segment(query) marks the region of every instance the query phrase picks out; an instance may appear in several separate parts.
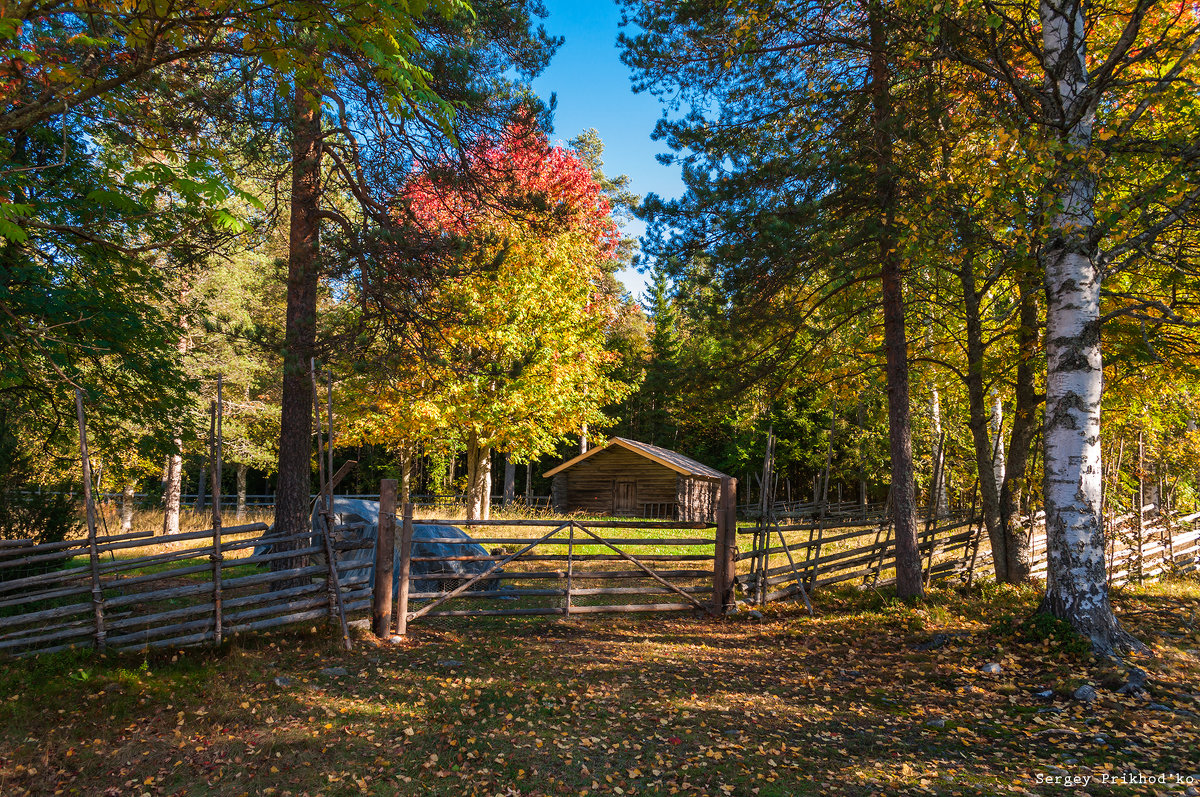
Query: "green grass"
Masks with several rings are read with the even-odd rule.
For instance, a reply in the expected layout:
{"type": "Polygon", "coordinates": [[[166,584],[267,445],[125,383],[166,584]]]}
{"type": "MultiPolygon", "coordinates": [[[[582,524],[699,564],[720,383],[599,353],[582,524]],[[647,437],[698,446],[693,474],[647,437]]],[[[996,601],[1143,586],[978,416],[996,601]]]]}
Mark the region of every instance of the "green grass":
{"type": "MultiPolygon", "coordinates": [[[[10,662],[0,669],[0,793],[240,795],[691,794],[715,795],[1081,793],[1039,785],[1037,773],[1175,772],[1200,776],[1200,707],[1200,634],[1190,616],[1200,604],[1200,584],[1189,581],[1153,585],[1115,597],[1127,627],[1152,646],[1149,700],[1117,694],[1121,668],[1096,660],[1058,627],[1028,620],[1039,598],[1033,590],[986,585],[969,590],[938,589],[918,605],[901,602],[881,590],[819,592],[812,619],[794,605],[769,606],[764,621],[695,619],[685,615],[602,618],[566,622],[543,618],[491,618],[417,626],[404,646],[382,646],[362,637],[353,653],[341,652],[327,626],[237,640],[218,652],[198,650],[150,656],[67,654],[10,662]],[[1064,696],[1083,681],[1097,686],[1101,697],[1089,707],[1064,696]],[[917,648],[939,632],[950,641],[934,651],[917,648]],[[978,672],[993,660],[1004,667],[999,677],[978,672]],[[346,667],[347,677],[321,673],[330,666],[346,667]],[[1052,700],[1033,696],[1038,689],[1054,690],[1052,700]]],[[[1151,794],[1140,786],[1091,783],[1082,794],[1151,794]]]]}

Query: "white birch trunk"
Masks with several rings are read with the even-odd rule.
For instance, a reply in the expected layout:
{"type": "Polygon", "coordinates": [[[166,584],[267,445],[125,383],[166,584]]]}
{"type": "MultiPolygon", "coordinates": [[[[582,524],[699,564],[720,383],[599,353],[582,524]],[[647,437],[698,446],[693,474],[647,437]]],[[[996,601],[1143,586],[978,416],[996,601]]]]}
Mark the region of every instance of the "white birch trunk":
{"type": "Polygon", "coordinates": [[[236,518],[239,522],[243,520],[245,513],[246,505],[247,479],[248,465],[239,462],[236,466],[236,479],[237,497],[236,518]]]}
{"type": "Polygon", "coordinates": [[[136,497],[136,484],[133,482],[127,482],[124,486],[122,493],[121,514],[121,529],[122,533],[129,533],[132,529],[132,522],[136,497]]]}
{"type": "Polygon", "coordinates": [[[931,473],[937,482],[934,500],[937,516],[944,517],[949,513],[946,483],[944,447],[939,444],[942,439],[943,430],[940,406],[940,395],[938,390],[935,386],[931,391],[930,406],[933,436],[933,443],[931,473]],[[940,478],[936,477],[940,472],[940,478]]]}
{"type": "Polygon", "coordinates": [[[480,519],[489,521],[492,488],[493,482],[492,476],[491,457],[492,450],[490,446],[481,446],[480,457],[478,468],[481,491],[480,514],[480,519]]]}
{"type": "Polygon", "coordinates": [[[467,520],[486,520],[490,518],[491,464],[491,447],[479,444],[477,433],[472,433],[469,441],[468,456],[467,520]]]}
{"type": "Polygon", "coordinates": [[[181,455],[182,441],[179,437],[173,440],[174,452],[168,457],[168,463],[165,494],[165,506],[163,530],[164,534],[179,534],[179,521],[182,485],[182,459],[181,455]]]}
{"type": "Polygon", "coordinates": [[[1004,483],[1006,472],[1006,456],[1003,439],[1003,413],[1002,398],[998,390],[991,395],[993,400],[989,417],[989,423],[991,428],[993,444],[992,467],[995,482],[998,492],[1004,483]]]}
{"type": "Polygon", "coordinates": [[[1089,111],[1086,28],[1082,0],[1042,0],[1040,5],[1046,85],[1043,109],[1064,149],[1054,174],[1054,206],[1048,210],[1049,227],[1043,249],[1047,303],[1047,383],[1044,433],[1045,447],[1045,500],[1048,553],[1047,586],[1042,609],[1072,625],[1101,652],[1141,646],[1121,630],[1112,611],[1107,588],[1104,535],[1101,520],[1101,472],[1100,423],[1102,380],[1099,315],[1100,281],[1089,236],[1094,225],[1095,179],[1084,158],[1091,143],[1093,120],[1089,111]]]}

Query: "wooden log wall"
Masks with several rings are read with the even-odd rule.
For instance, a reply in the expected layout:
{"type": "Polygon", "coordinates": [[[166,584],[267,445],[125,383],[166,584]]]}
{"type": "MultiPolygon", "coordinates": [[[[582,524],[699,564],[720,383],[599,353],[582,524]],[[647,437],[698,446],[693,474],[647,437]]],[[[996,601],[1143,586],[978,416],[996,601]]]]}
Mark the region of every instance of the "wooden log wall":
{"type": "MultiPolygon", "coordinates": [[[[636,483],[636,503],[639,507],[644,504],[675,503],[678,496],[678,473],[619,446],[611,446],[564,471],[554,478],[555,490],[555,507],[567,512],[582,512],[598,515],[609,515],[613,513],[613,494],[617,479],[634,479],[636,483]]],[[[711,522],[710,518],[702,518],[706,522],[711,522]]]]}
{"type": "MultiPolygon", "coordinates": [[[[5,548],[0,552],[0,654],[22,655],[96,646],[100,638],[108,649],[142,649],[206,644],[241,633],[330,617],[326,564],[315,564],[281,573],[268,571],[271,560],[296,556],[295,552],[253,554],[266,525],[259,523],[206,531],[157,536],[121,535],[94,538],[93,555],[79,541],[5,548]],[[270,582],[294,577],[312,581],[286,590],[269,591],[270,582]],[[102,613],[95,613],[92,580],[98,580],[102,613]],[[212,557],[219,556],[223,566],[216,579],[212,557]],[[221,600],[220,629],[217,624],[216,601],[221,600]],[[102,635],[97,633],[96,622],[103,622],[102,635]]],[[[341,593],[347,612],[369,609],[372,589],[358,573],[341,579],[341,593]]],[[[325,557],[324,541],[310,532],[290,539],[307,543],[299,554],[325,557]]],[[[374,543],[336,543],[338,551],[374,543]]],[[[350,575],[354,568],[337,563],[338,574],[350,575]]]]}
{"type": "Polygon", "coordinates": [[[716,522],[721,482],[716,479],[678,475],[677,480],[677,516],[679,520],[689,521],[716,522]]]}

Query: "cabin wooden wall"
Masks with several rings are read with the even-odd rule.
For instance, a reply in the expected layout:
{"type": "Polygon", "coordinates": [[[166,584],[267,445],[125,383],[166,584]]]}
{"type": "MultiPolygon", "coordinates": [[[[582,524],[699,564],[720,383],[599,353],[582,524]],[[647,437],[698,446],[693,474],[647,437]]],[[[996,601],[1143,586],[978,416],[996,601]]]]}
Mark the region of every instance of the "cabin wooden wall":
{"type": "Polygon", "coordinates": [[[559,479],[563,480],[562,508],[566,511],[581,511],[603,515],[611,514],[614,485],[617,478],[635,478],[637,483],[637,506],[649,503],[673,503],[677,501],[678,489],[676,472],[618,446],[612,446],[554,477],[556,506],[559,506],[559,479]]]}
{"type": "Polygon", "coordinates": [[[564,512],[569,511],[567,504],[567,476],[564,472],[552,477],[551,504],[555,512],[564,512]]]}
{"type": "Polygon", "coordinates": [[[679,520],[690,522],[714,522],[719,498],[720,482],[716,480],[680,475],[677,481],[677,516],[679,520]]]}

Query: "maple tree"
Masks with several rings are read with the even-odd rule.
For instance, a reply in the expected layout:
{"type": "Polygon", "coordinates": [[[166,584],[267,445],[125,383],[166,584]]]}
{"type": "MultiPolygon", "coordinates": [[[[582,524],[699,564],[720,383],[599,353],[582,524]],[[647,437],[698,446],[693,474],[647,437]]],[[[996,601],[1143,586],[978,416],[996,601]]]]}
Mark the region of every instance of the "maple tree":
{"type": "MultiPolygon", "coordinates": [[[[444,271],[451,274],[425,297],[425,314],[441,320],[436,329],[410,330],[420,337],[420,348],[398,346],[383,369],[387,386],[378,392],[356,389],[369,408],[357,423],[364,438],[408,447],[419,441],[445,445],[445,436],[466,446],[468,461],[468,517],[489,516],[491,451],[497,448],[524,463],[552,450],[565,434],[607,421],[601,409],[623,395],[625,387],[610,376],[617,359],[606,347],[606,332],[619,310],[614,296],[602,289],[620,239],[609,202],[587,163],[571,150],[549,146],[545,136],[526,123],[515,123],[498,136],[481,138],[467,150],[464,168],[475,174],[466,184],[442,181],[430,170],[416,172],[397,200],[418,223],[456,242],[444,271]]],[[[379,378],[373,367],[366,382],[379,378]]]]}

